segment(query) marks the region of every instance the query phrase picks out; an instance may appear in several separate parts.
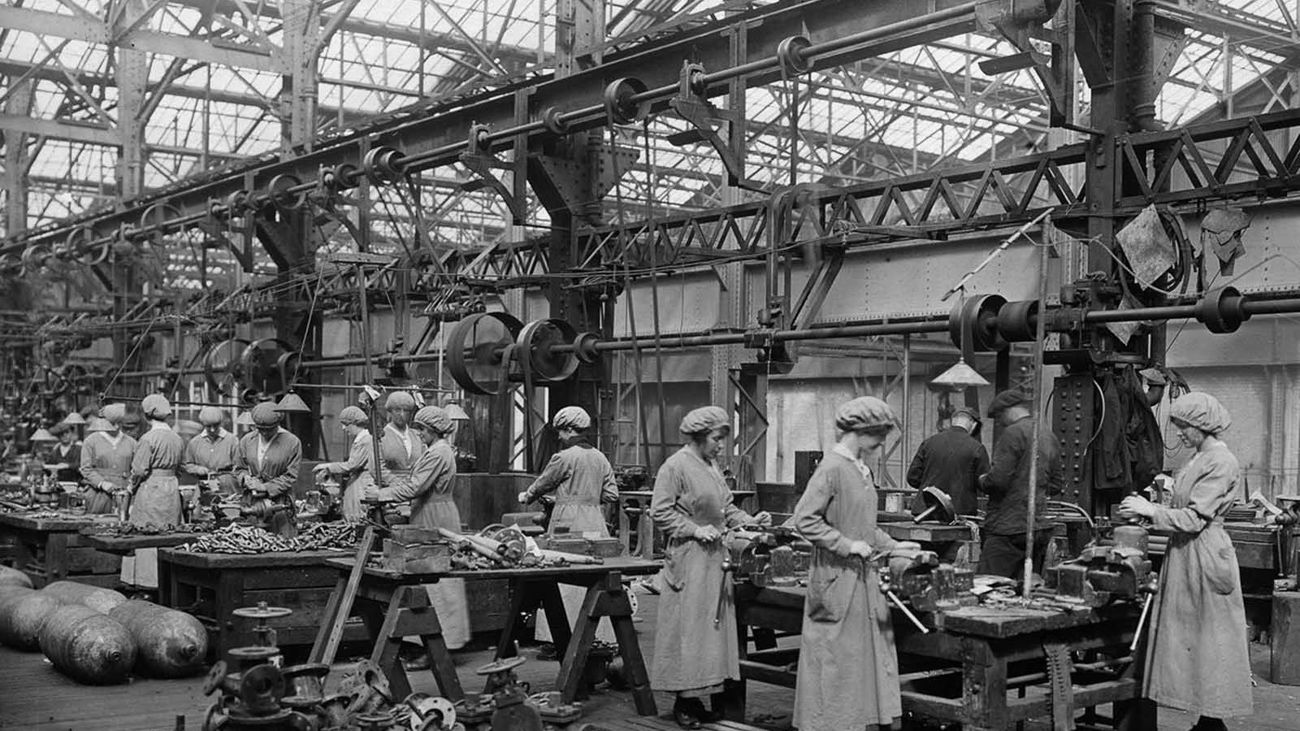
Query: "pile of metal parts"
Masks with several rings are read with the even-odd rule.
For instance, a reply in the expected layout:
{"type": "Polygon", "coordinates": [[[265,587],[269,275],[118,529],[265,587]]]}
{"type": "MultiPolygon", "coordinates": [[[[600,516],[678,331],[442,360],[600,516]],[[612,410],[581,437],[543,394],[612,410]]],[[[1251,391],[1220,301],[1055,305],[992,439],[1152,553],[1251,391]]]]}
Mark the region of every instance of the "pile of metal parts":
{"type": "Polygon", "coordinates": [[[535,568],[587,564],[602,564],[605,560],[600,556],[559,551],[539,547],[537,542],[525,536],[521,530],[515,527],[489,526],[474,534],[462,534],[442,528],[437,531],[443,539],[449,542],[454,550],[451,556],[451,569],[456,570],[485,570],[519,568],[535,568]]]}
{"type": "Polygon", "coordinates": [[[182,545],[177,549],[192,552],[234,554],[255,554],[269,552],[293,552],[327,550],[349,550],[356,547],[362,524],[340,521],[329,523],[319,523],[305,526],[296,538],[286,538],[269,532],[259,527],[234,524],[228,525],[182,545]]]}
{"type": "Polygon", "coordinates": [[[149,523],[137,524],[126,522],[113,522],[94,526],[82,530],[82,534],[116,537],[124,537],[146,535],[163,535],[175,533],[195,534],[204,533],[214,530],[216,526],[210,522],[172,524],[168,523],[162,524],[149,523]]]}

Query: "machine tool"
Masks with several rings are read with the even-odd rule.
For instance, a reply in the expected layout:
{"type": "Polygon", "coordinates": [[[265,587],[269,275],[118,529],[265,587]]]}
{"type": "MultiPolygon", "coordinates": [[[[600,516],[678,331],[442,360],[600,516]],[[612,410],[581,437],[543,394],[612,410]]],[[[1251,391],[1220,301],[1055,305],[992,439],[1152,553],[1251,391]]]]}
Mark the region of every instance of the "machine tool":
{"type": "Polygon", "coordinates": [[[1146,529],[1139,526],[1117,526],[1114,533],[1115,545],[1090,545],[1077,556],[1044,570],[1044,580],[1047,587],[1055,592],[1055,600],[1096,608],[1117,600],[1138,599],[1144,594],[1154,591],[1155,577],[1147,552],[1148,537],[1146,529]]]}

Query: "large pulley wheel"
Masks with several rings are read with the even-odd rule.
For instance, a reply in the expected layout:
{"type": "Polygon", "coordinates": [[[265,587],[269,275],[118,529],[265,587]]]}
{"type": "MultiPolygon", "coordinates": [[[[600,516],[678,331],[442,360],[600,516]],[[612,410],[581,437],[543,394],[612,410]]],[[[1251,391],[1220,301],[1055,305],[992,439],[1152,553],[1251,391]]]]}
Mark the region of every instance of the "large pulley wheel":
{"type": "Polygon", "coordinates": [[[521,349],[521,357],[526,358],[534,379],[549,382],[557,382],[566,380],[576,372],[579,362],[577,354],[572,350],[562,353],[554,352],[554,346],[559,345],[571,346],[578,334],[575,328],[566,321],[558,319],[543,319],[531,322],[520,332],[516,341],[521,349]]]}
{"type": "Polygon", "coordinates": [[[1008,344],[999,331],[998,326],[998,313],[1006,303],[1006,299],[1000,295],[988,294],[968,297],[954,307],[949,316],[949,332],[952,343],[963,351],[963,355],[969,357],[971,353],[997,351],[1007,348],[1008,344]]]}
{"type": "Polygon", "coordinates": [[[448,370],[454,380],[467,392],[482,395],[495,395],[501,390],[502,369],[508,369],[510,364],[506,359],[507,348],[515,343],[523,328],[523,323],[511,315],[501,312],[491,312],[472,315],[458,322],[449,332],[446,346],[448,370]]]}
{"type": "Polygon", "coordinates": [[[239,386],[238,365],[245,349],[250,345],[251,341],[244,339],[228,339],[215,344],[204,356],[204,374],[209,388],[223,396],[230,396],[235,394],[239,386]]]}
{"type": "Polygon", "coordinates": [[[244,349],[240,356],[239,369],[240,380],[245,387],[263,397],[269,396],[276,397],[283,395],[292,384],[292,375],[287,371],[295,353],[289,343],[280,339],[269,338],[251,342],[244,349]]]}

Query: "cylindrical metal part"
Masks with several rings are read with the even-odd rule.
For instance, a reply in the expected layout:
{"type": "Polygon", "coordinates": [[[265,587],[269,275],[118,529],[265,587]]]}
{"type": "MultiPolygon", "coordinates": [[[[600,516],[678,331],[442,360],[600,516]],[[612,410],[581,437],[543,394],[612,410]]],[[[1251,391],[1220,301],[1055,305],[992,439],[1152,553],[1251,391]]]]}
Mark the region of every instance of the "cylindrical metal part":
{"type": "Polygon", "coordinates": [[[1114,528],[1113,536],[1116,547],[1123,547],[1137,549],[1145,556],[1149,550],[1149,530],[1139,525],[1121,525],[1114,528]]]}

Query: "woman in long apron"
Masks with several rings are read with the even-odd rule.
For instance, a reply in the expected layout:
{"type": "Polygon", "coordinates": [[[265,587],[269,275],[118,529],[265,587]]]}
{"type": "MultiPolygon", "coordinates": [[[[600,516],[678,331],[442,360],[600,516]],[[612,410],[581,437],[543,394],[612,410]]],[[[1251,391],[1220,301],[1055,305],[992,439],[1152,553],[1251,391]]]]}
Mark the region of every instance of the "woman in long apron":
{"type": "Polygon", "coordinates": [[[332,475],[342,479],[341,512],[344,520],[357,521],[365,519],[366,513],[362,500],[367,489],[373,482],[373,447],[372,438],[367,426],[369,422],[367,414],[356,406],[348,406],[339,413],[338,420],[351,444],[346,461],[317,464],[314,469],[318,477],[322,474],[332,475]]]}
{"type": "Polygon", "coordinates": [[[729,552],[724,543],[725,530],[747,524],[771,522],[766,512],[751,516],[736,505],[716,461],[731,430],[726,410],[710,405],[687,413],[679,428],[689,441],[663,463],[656,477],[651,505],[651,517],[667,539],[651,679],[653,689],[675,693],[674,719],[682,728],[698,728],[701,722],[721,718],[721,695],[726,680],[739,680],[739,648],[730,577],[723,571],[729,552]],[[712,698],[713,711],[705,710],[704,697],[712,698]]]}
{"type": "Polygon", "coordinates": [[[109,404],[102,409],[102,417],[92,418],[87,426],[87,436],[82,446],[80,458],[82,478],[87,485],[85,496],[86,513],[91,514],[109,514],[115,512],[114,493],[126,490],[130,480],[131,467],[136,446],[136,440],[120,430],[126,414],[124,404],[109,404]]]}
{"type": "Polygon", "coordinates": [[[895,414],[885,402],[873,397],[860,397],[840,406],[834,418],[839,440],[816,469],[794,511],[796,530],[814,545],[801,633],[793,723],[801,731],[836,731],[888,725],[902,713],[897,662],[888,603],[880,591],[877,565],[868,558],[897,547],[919,548],[919,543],[897,542],[877,527],[877,495],[873,475],[864,460],[884,442],[895,423],[895,414]]]}
{"type": "MultiPolygon", "coordinates": [[[[426,447],[405,480],[398,478],[392,486],[380,488],[370,485],[366,492],[370,498],[388,502],[411,500],[411,525],[432,530],[442,528],[458,532],[462,530],[459,512],[453,500],[453,491],[456,468],[454,452],[446,437],[454,429],[454,422],[442,408],[426,405],[415,414],[413,426],[426,447]]],[[[445,579],[425,587],[436,611],[447,648],[455,651],[467,644],[470,638],[469,614],[463,579],[445,579]]]]}
{"type": "MultiPolygon", "coordinates": [[[[613,469],[605,455],[585,441],[584,432],[592,426],[589,414],[579,406],[569,406],[559,410],[551,423],[565,448],[555,454],[535,481],[517,496],[522,505],[553,496],[555,506],[547,527],[548,535],[566,534],[576,536],[609,537],[608,527],[601,511],[601,503],[616,503],[618,498],[613,469]]],[[[586,588],[560,583],[559,588],[568,621],[574,623],[586,597],[586,588]]],[[[542,643],[552,643],[553,639],[546,613],[539,609],[536,618],[535,638],[542,643]]],[[[613,643],[615,639],[611,622],[603,619],[597,629],[596,640],[613,643]]],[[[550,652],[539,652],[539,659],[554,659],[562,649],[552,647],[550,652]]]]}
{"type": "Polygon", "coordinates": [[[1192,391],[1172,403],[1169,416],[1183,443],[1197,451],[1175,476],[1170,506],[1157,505],[1137,496],[1126,497],[1119,507],[1124,518],[1147,517],[1155,529],[1172,532],[1152,607],[1144,680],[1146,697],[1159,704],[1200,715],[1195,731],[1226,729],[1222,718],[1249,715],[1253,712],[1251,676],[1243,600],[1235,550],[1222,522],[1232,505],[1239,477],[1238,461],[1218,436],[1232,424],[1230,414],[1212,395],[1192,391]]]}
{"type": "MultiPolygon", "coordinates": [[[[166,398],[158,394],[151,394],[142,401],[141,410],[149,425],[148,430],[139,438],[132,462],[131,475],[134,488],[129,514],[129,522],[133,524],[176,525],[181,523],[181,496],[176,475],[183,458],[184,442],[165,421],[171,415],[171,407],[166,398]]],[[[124,559],[122,566],[122,578],[127,583],[151,588],[157,586],[157,548],[146,548],[135,551],[134,560],[124,559]]]]}

